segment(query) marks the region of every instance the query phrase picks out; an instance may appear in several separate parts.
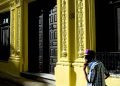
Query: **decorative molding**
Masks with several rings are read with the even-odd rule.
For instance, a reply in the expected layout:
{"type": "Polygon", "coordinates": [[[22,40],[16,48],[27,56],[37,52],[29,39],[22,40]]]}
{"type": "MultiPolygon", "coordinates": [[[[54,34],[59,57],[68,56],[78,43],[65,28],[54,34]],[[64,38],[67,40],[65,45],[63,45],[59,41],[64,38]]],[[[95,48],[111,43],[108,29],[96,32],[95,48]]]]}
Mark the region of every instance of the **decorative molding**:
{"type": "Polygon", "coordinates": [[[71,66],[72,68],[72,63],[67,61],[66,62],[62,61],[63,62],[58,62],[55,64],[59,65],[66,66],[71,66]]]}
{"type": "Polygon", "coordinates": [[[13,1],[11,2],[10,3],[10,9],[13,10],[15,9],[15,2],[13,1]]]}
{"type": "Polygon", "coordinates": [[[76,0],[76,27],[77,31],[76,29],[77,33],[76,31],[77,35],[76,33],[77,37],[77,50],[78,54],[77,57],[83,57],[81,56],[85,53],[84,52],[85,46],[84,48],[85,44],[85,30],[84,23],[85,25],[85,20],[83,15],[85,15],[84,12],[85,9],[84,8],[83,4],[84,4],[83,0],[76,0]]]}
{"type": "Polygon", "coordinates": [[[9,3],[11,1],[9,0],[0,0],[0,7],[4,5],[9,3]]]}
{"type": "Polygon", "coordinates": [[[66,0],[62,0],[61,7],[61,24],[62,28],[61,26],[62,34],[62,57],[66,57],[67,55],[67,5],[66,0]]]}
{"type": "Polygon", "coordinates": [[[8,0],[0,0],[0,13],[5,12],[10,10],[10,1],[8,0]]]}
{"type": "Polygon", "coordinates": [[[16,7],[18,7],[22,5],[23,0],[15,0],[16,7]]]}
{"type": "Polygon", "coordinates": [[[16,30],[17,28],[16,33],[16,37],[17,35],[16,40],[16,48],[17,50],[16,55],[19,55],[20,53],[20,40],[21,28],[21,9],[20,6],[17,10],[17,26],[16,30]]]}
{"type": "Polygon", "coordinates": [[[23,1],[24,0],[14,0],[10,2],[10,6],[12,10],[21,6],[23,1]]]}
{"type": "Polygon", "coordinates": [[[17,4],[20,3],[20,0],[15,0],[16,5],[17,4]]]}
{"type": "Polygon", "coordinates": [[[14,31],[15,25],[14,27],[15,15],[15,10],[13,10],[12,9],[11,14],[10,18],[11,16],[10,21],[10,44],[11,48],[10,49],[11,55],[14,55],[15,51],[14,42],[14,38],[15,34],[14,36],[14,31]]]}
{"type": "Polygon", "coordinates": [[[10,61],[19,62],[20,62],[20,57],[16,57],[12,56],[14,57],[10,57],[10,61]]]}
{"type": "Polygon", "coordinates": [[[28,3],[32,3],[33,2],[37,0],[28,0],[28,3]]]}
{"type": "Polygon", "coordinates": [[[21,5],[23,4],[20,4],[24,1],[22,0],[13,0],[10,2],[11,16],[11,47],[12,45],[11,50],[11,55],[15,55],[19,56],[20,54],[20,38],[21,30],[20,32],[21,28],[21,5]]]}

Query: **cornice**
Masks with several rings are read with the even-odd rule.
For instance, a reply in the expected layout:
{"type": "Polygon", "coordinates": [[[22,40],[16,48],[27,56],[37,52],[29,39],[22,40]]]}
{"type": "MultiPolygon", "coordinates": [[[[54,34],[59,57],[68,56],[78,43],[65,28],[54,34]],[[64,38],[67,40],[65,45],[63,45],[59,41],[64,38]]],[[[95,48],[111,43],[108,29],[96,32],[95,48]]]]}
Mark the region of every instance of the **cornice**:
{"type": "Polygon", "coordinates": [[[28,4],[29,3],[36,1],[37,0],[28,0],[28,4]]]}
{"type": "Polygon", "coordinates": [[[10,0],[0,0],[0,6],[2,6],[6,4],[9,4],[10,0]]]}
{"type": "Polygon", "coordinates": [[[10,7],[10,0],[0,0],[0,13],[4,12],[9,11],[10,7]]]}

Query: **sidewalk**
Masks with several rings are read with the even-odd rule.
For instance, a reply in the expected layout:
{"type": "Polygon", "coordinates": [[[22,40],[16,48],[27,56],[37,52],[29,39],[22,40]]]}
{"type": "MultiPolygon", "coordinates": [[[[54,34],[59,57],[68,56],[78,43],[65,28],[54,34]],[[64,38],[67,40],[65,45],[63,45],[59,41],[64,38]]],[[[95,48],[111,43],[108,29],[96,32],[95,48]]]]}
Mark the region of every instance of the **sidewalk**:
{"type": "Polygon", "coordinates": [[[42,82],[40,82],[32,80],[27,79],[22,77],[16,76],[6,73],[0,71],[0,86],[52,86],[52,85],[42,82]]]}

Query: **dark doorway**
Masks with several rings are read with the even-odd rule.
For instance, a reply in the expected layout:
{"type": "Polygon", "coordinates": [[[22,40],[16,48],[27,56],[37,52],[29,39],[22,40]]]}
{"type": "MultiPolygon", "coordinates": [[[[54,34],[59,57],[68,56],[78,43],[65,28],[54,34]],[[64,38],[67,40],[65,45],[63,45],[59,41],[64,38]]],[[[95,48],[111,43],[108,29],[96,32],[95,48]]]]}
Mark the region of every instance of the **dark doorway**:
{"type": "Polygon", "coordinates": [[[45,2],[36,1],[29,3],[29,10],[28,14],[29,30],[29,45],[28,43],[29,48],[28,52],[29,56],[28,60],[29,62],[29,72],[35,72],[50,73],[54,73],[54,69],[56,62],[57,56],[56,58],[57,48],[57,39],[56,34],[57,36],[57,30],[56,32],[57,27],[56,22],[57,24],[56,17],[56,4],[55,0],[50,0],[45,3],[45,2]]]}
{"type": "Polygon", "coordinates": [[[96,11],[95,9],[96,15],[96,45],[97,49],[95,50],[103,52],[104,51],[113,52],[118,51],[118,29],[116,27],[116,18],[115,18],[116,16],[114,7],[110,0],[95,0],[95,7],[96,11]]]}
{"type": "Polygon", "coordinates": [[[10,12],[3,12],[5,13],[1,13],[0,16],[0,60],[8,61],[8,60],[10,56],[10,12]]]}
{"type": "Polygon", "coordinates": [[[95,8],[96,24],[96,47],[97,55],[97,59],[101,60],[105,65],[107,69],[113,73],[118,73],[119,70],[120,72],[120,65],[119,67],[120,61],[120,0],[95,0],[95,8]]]}

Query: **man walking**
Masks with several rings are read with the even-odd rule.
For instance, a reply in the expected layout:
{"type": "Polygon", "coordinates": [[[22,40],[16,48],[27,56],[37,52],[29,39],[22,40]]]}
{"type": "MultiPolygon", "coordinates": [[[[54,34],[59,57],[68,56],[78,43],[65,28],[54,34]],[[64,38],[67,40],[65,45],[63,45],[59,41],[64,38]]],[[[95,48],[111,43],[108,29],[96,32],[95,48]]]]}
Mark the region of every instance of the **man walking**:
{"type": "Polygon", "coordinates": [[[95,55],[95,51],[91,50],[88,50],[87,48],[85,55],[86,53],[85,57],[85,61],[83,69],[87,83],[87,86],[106,86],[105,82],[105,78],[106,79],[110,76],[109,73],[105,68],[102,62],[96,60],[95,58],[96,56],[95,55]],[[88,73],[86,69],[88,68],[88,73]]]}

